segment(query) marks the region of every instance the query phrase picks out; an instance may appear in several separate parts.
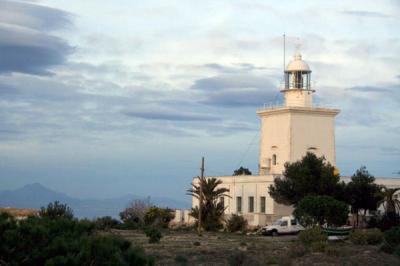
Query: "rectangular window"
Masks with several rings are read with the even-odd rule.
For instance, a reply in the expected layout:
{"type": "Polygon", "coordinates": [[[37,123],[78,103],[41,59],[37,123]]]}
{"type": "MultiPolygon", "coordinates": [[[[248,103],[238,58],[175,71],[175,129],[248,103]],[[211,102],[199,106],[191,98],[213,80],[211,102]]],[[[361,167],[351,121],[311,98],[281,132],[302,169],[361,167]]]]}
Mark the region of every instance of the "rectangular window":
{"type": "Polygon", "coordinates": [[[242,197],[237,197],[236,201],[237,209],[237,213],[241,213],[242,211],[242,197]]]}
{"type": "Polygon", "coordinates": [[[252,196],[248,198],[249,202],[248,203],[248,211],[249,213],[253,213],[254,211],[254,196],[253,198],[252,196]]]}
{"type": "Polygon", "coordinates": [[[224,197],[220,197],[220,202],[223,208],[225,208],[224,203],[224,197]]]}
{"type": "Polygon", "coordinates": [[[297,225],[297,221],[294,219],[291,220],[291,225],[297,225]]]}
{"type": "Polygon", "coordinates": [[[266,197],[260,197],[260,211],[261,213],[265,213],[266,211],[266,197]]]}

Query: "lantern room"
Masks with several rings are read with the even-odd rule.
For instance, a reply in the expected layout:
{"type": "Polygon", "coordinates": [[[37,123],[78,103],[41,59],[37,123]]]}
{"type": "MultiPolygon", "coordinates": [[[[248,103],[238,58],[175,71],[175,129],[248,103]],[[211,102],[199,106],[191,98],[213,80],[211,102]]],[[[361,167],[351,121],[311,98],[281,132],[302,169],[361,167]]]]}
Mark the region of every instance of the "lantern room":
{"type": "Polygon", "coordinates": [[[311,71],[307,63],[303,61],[300,53],[295,53],[294,60],[290,62],[285,70],[284,76],[285,78],[285,90],[294,89],[311,90],[311,71]]]}

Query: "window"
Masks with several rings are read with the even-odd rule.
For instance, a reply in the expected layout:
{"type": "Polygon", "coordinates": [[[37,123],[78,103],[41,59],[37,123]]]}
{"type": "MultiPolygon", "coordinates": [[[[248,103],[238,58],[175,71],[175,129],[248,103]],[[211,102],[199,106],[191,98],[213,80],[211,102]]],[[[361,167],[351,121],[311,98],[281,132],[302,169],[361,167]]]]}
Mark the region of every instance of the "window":
{"type": "Polygon", "coordinates": [[[266,211],[266,197],[260,197],[260,211],[261,213],[265,213],[266,211]]]}
{"type": "Polygon", "coordinates": [[[220,204],[221,204],[223,208],[225,208],[224,203],[224,197],[220,197],[220,204]]]}
{"type": "Polygon", "coordinates": [[[282,221],[280,225],[281,226],[288,226],[288,221],[286,220],[284,221],[282,221]]]}
{"type": "Polygon", "coordinates": [[[249,213],[253,213],[254,211],[254,196],[253,198],[252,196],[248,198],[249,202],[248,200],[248,211],[249,213]]]}
{"type": "Polygon", "coordinates": [[[272,164],[275,165],[277,164],[277,155],[275,154],[273,154],[272,159],[272,164]]]}
{"type": "Polygon", "coordinates": [[[237,197],[236,200],[237,209],[237,213],[241,213],[242,211],[242,197],[237,197]]]}
{"type": "Polygon", "coordinates": [[[291,220],[291,225],[297,225],[297,221],[294,219],[291,220]]]}

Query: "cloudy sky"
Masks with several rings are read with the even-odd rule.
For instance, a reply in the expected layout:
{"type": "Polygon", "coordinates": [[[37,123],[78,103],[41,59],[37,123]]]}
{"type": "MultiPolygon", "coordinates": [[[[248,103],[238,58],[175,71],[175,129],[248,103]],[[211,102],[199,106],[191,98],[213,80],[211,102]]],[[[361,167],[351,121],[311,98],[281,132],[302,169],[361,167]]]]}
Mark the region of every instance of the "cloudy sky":
{"type": "Polygon", "coordinates": [[[187,200],[185,193],[193,176],[198,175],[201,156],[206,156],[206,175],[228,175],[241,165],[257,172],[259,132],[259,120],[254,112],[265,104],[277,104],[283,100],[277,88],[282,78],[282,33],[287,34],[287,58],[294,54],[297,42],[301,45],[302,56],[312,68],[316,89],[315,101],[320,105],[341,109],[336,128],[337,164],[342,174],[349,175],[364,164],[374,176],[397,177],[400,170],[400,4],[397,0],[375,1],[223,1],[178,1],[168,0],[130,1],[59,0],[17,1],[0,0],[0,189],[13,189],[29,183],[39,182],[51,188],[79,197],[112,197],[128,193],[140,195],[166,196],[187,200]]]}

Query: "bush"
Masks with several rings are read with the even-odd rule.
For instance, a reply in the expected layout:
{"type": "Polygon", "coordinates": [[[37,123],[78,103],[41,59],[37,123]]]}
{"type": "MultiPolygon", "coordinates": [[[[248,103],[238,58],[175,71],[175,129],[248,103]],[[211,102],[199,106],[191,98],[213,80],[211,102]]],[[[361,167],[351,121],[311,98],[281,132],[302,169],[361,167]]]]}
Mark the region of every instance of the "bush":
{"type": "Polygon", "coordinates": [[[160,208],[155,206],[151,206],[147,211],[144,216],[144,223],[147,225],[155,226],[159,227],[168,228],[169,222],[174,218],[174,214],[173,214],[171,209],[167,208],[160,208]]]}
{"type": "MultiPolygon", "coordinates": [[[[378,228],[383,231],[386,231],[390,229],[395,226],[396,226],[395,220],[390,218],[386,215],[382,215],[384,216],[374,216],[369,219],[368,223],[368,227],[371,228],[378,228]]],[[[397,218],[399,221],[400,223],[400,218],[397,218]]]]}
{"type": "Polygon", "coordinates": [[[246,229],[247,225],[247,220],[242,217],[244,216],[233,214],[229,219],[226,225],[228,231],[231,232],[243,231],[246,229]]]}
{"type": "Polygon", "coordinates": [[[175,263],[176,261],[177,265],[187,265],[188,261],[188,260],[185,256],[181,255],[177,255],[175,258],[175,263]]]}
{"type": "Polygon", "coordinates": [[[329,256],[336,257],[340,256],[340,249],[334,246],[327,245],[325,248],[325,253],[329,256]]]}
{"type": "Polygon", "coordinates": [[[127,228],[130,228],[135,229],[142,226],[144,222],[144,216],[147,211],[149,208],[149,204],[148,204],[143,201],[139,200],[134,200],[136,201],[131,202],[129,206],[119,214],[121,219],[127,228]]]}
{"type": "Polygon", "coordinates": [[[316,242],[312,242],[311,245],[311,250],[314,252],[325,252],[325,250],[327,246],[327,242],[325,241],[318,241],[316,242]]]}
{"type": "MultiPolygon", "coordinates": [[[[153,265],[153,260],[147,257],[142,249],[132,247],[130,242],[119,237],[113,236],[98,236],[94,234],[94,223],[87,220],[83,220],[71,219],[71,215],[58,215],[62,212],[48,212],[46,208],[42,208],[46,214],[41,217],[30,217],[17,223],[12,217],[5,215],[0,215],[0,261],[2,265],[95,265],[153,265]]],[[[51,210],[58,204],[53,204],[51,210]]],[[[60,208],[67,210],[69,208],[60,208]]]]}
{"type": "Polygon", "coordinates": [[[362,231],[363,230],[356,230],[350,234],[349,239],[353,244],[359,245],[363,245],[367,244],[366,240],[366,236],[365,235],[362,231]]]}
{"type": "Polygon", "coordinates": [[[300,240],[303,244],[307,246],[311,246],[312,243],[317,242],[326,242],[328,238],[327,237],[322,231],[320,227],[313,227],[313,228],[305,230],[300,232],[298,236],[300,240]]]}
{"type": "Polygon", "coordinates": [[[108,230],[114,228],[120,228],[121,222],[115,219],[110,216],[105,216],[103,217],[98,217],[98,218],[94,220],[95,228],[99,230],[108,230]]]}
{"type": "Polygon", "coordinates": [[[395,253],[395,254],[400,256],[400,226],[396,226],[398,227],[393,227],[393,228],[389,230],[384,233],[384,243],[381,249],[385,252],[390,253],[395,253]]]}
{"type": "Polygon", "coordinates": [[[384,234],[378,229],[371,229],[366,231],[366,238],[367,244],[372,245],[377,245],[383,242],[384,234]]]}
{"type": "Polygon", "coordinates": [[[39,214],[41,217],[56,218],[61,217],[69,219],[73,219],[73,213],[72,209],[65,204],[61,204],[60,202],[56,201],[53,203],[49,203],[47,207],[41,207],[39,214]]]}
{"type": "Polygon", "coordinates": [[[249,265],[256,266],[261,264],[250,256],[246,256],[248,255],[244,252],[242,251],[234,251],[228,258],[228,265],[234,266],[249,265]]]}
{"type": "Polygon", "coordinates": [[[292,258],[296,258],[303,257],[308,251],[306,247],[302,244],[294,243],[296,244],[292,244],[289,249],[289,257],[292,258]]]}
{"type": "Polygon", "coordinates": [[[151,228],[147,228],[145,231],[146,236],[149,238],[149,243],[159,243],[162,237],[162,235],[160,231],[157,228],[153,227],[149,227],[151,228]]]}
{"type": "Polygon", "coordinates": [[[372,229],[368,230],[356,230],[352,233],[351,233],[349,237],[350,241],[354,244],[361,245],[367,245],[365,244],[374,245],[380,244],[383,240],[383,233],[378,229],[372,229]]]}
{"type": "Polygon", "coordinates": [[[294,211],[294,215],[299,221],[303,226],[310,226],[321,225],[325,224],[336,226],[340,226],[346,223],[348,216],[349,211],[346,203],[337,200],[332,197],[328,196],[305,196],[296,206],[294,211]]]}

